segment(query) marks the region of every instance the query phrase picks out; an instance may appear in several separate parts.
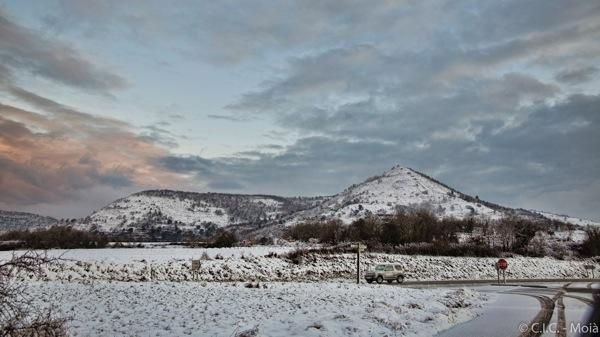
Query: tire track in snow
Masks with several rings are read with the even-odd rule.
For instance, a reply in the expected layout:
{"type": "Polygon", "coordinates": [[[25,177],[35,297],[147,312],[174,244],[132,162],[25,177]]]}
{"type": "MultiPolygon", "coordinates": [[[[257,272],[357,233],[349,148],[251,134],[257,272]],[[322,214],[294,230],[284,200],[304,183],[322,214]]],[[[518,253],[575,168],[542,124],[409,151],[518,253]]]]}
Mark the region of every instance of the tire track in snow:
{"type": "Polygon", "coordinates": [[[556,336],[559,337],[566,337],[566,323],[565,306],[563,302],[563,296],[559,297],[557,301],[558,313],[558,319],[557,321],[558,325],[556,331],[556,336]]]}
{"type": "Polygon", "coordinates": [[[541,335],[543,331],[539,329],[534,329],[534,327],[547,326],[553,314],[556,300],[562,295],[562,291],[557,292],[552,298],[545,295],[538,295],[526,293],[515,291],[511,291],[506,293],[515,294],[532,297],[537,299],[540,303],[541,308],[537,315],[527,325],[528,329],[520,334],[519,337],[537,337],[541,335]]]}
{"type": "Polygon", "coordinates": [[[580,301],[588,305],[593,307],[594,305],[594,304],[593,300],[588,299],[583,297],[573,295],[565,294],[564,296],[566,297],[575,299],[580,301]]]}

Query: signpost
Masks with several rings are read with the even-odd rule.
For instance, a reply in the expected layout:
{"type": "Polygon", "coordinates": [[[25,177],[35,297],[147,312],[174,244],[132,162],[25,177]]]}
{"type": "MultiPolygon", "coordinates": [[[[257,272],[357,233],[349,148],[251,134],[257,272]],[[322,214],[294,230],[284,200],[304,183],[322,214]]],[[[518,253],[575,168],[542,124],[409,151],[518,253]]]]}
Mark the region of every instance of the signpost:
{"type": "Polygon", "coordinates": [[[150,267],[150,279],[151,281],[155,279],[156,279],[156,273],[153,267],[152,266],[151,264],[150,267]]]}
{"type": "Polygon", "coordinates": [[[194,280],[198,279],[199,274],[201,265],[201,260],[193,259],[192,260],[191,269],[192,273],[192,277],[194,280]]]}
{"type": "Polygon", "coordinates": [[[592,278],[593,280],[595,277],[594,273],[595,267],[595,265],[591,264],[589,265],[584,265],[584,268],[587,270],[591,270],[592,278]]]}
{"type": "Polygon", "coordinates": [[[365,247],[367,246],[360,243],[358,244],[352,244],[351,247],[352,248],[356,249],[357,257],[357,268],[356,279],[358,285],[360,282],[360,252],[365,250],[368,247],[365,247]]]}
{"type": "Polygon", "coordinates": [[[498,283],[500,283],[500,273],[502,273],[503,281],[503,283],[506,283],[505,272],[508,266],[508,264],[506,260],[502,258],[501,258],[495,263],[495,267],[497,271],[498,283]]]}

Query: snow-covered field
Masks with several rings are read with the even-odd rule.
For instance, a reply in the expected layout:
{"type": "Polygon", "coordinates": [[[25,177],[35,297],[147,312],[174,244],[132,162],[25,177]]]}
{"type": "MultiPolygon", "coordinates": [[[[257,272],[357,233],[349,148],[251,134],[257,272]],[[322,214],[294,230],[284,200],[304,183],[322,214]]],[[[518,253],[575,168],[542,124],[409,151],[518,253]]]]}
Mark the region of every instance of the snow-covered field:
{"type": "MultiPolygon", "coordinates": [[[[192,259],[200,259],[204,253],[213,259],[218,256],[225,258],[240,259],[242,256],[247,257],[259,257],[267,255],[271,253],[283,254],[296,249],[296,246],[263,246],[243,247],[221,248],[191,248],[183,247],[135,248],[118,248],[110,249],[106,248],[98,249],[74,249],[70,250],[58,249],[48,250],[47,253],[49,257],[88,262],[110,263],[117,264],[128,264],[143,261],[160,264],[167,263],[171,261],[188,262],[192,259]]],[[[0,251],[0,260],[9,259],[13,253],[12,251],[0,251]]],[[[16,251],[17,255],[24,252],[16,251]]],[[[298,247],[308,247],[305,244],[298,247]]]]}
{"type": "Polygon", "coordinates": [[[29,286],[30,293],[41,305],[46,306],[51,303],[58,308],[58,315],[71,317],[69,332],[74,336],[431,336],[454,325],[475,317],[482,305],[491,296],[465,289],[408,289],[396,287],[324,283],[265,283],[266,288],[247,288],[242,284],[225,283],[157,282],[138,283],[100,282],[85,284],[74,282],[31,282],[29,286]]]}
{"type": "MultiPolygon", "coordinates": [[[[282,252],[290,248],[282,247],[280,251],[275,247],[233,248],[231,255],[221,254],[224,259],[214,259],[217,253],[213,250],[184,248],[72,250],[67,252],[61,251],[49,251],[51,256],[61,256],[74,260],[66,260],[46,267],[42,280],[95,280],[140,281],[158,280],[171,281],[184,281],[192,279],[191,258],[199,258],[206,252],[214,257],[202,260],[198,278],[205,281],[247,281],[251,280],[272,281],[321,281],[329,279],[341,279],[352,280],[355,274],[356,259],[354,254],[316,255],[309,255],[295,262],[284,257],[271,257],[263,255],[269,252],[282,252]]],[[[403,266],[407,280],[448,280],[471,279],[493,279],[497,276],[494,268],[495,258],[442,257],[378,254],[364,254],[361,260],[361,268],[363,272],[377,263],[395,263],[403,266]]],[[[515,257],[508,259],[509,267],[506,272],[507,278],[572,278],[583,277],[587,275],[584,265],[591,261],[571,261],[546,258],[515,257]]],[[[11,252],[1,252],[0,259],[10,258],[11,252]]],[[[22,275],[23,278],[29,279],[29,275],[22,275]]]]}
{"type": "MultiPolygon", "coordinates": [[[[271,252],[284,253],[294,248],[269,246],[225,249],[149,248],[49,251],[49,256],[61,256],[69,259],[46,267],[41,278],[21,273],[16,281],[27,282],[28,294],[42,307],[52,305],[60,317],[69,317],[69,333],[75,336],[431,336],[454,325],[475,317],[492,295],[465,289],[418,289],[372,284],[353,285],[356,261],[354,254],[308,255],[298,264],[284,257],[266,256],[271,252]],[[202,262],[198,280],[192,282],[191,259],[200,257],[206,252],[209,257],[202,262]],[[259,288],[247,288],[248,284],[259,284],[259,288]]],[[[493,258],[470,258],[364,254],[360,263],[363,271],[377,263],[396,263],[402,265],[409,280],[494,279],[493,258]]],[[[587,276],[584,267],[590,261],[562,261],[549,258],[519,258],[509,258],[508,278],[570,278],[587,276]]],[[[1,252],[0,259],[8,259],[13,252],[1,252]]]]}

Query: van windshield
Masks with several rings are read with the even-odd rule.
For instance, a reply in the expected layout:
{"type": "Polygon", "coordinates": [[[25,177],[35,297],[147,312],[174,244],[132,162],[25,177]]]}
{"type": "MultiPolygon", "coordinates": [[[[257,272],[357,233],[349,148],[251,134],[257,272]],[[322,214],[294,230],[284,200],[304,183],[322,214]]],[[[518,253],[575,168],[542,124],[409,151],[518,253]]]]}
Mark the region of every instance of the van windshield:
{"type": "Polygon", "coordinates": [[[377,265],[375,268],[376,271],[384,271],[385,267],[384,265],[377,265]]]}

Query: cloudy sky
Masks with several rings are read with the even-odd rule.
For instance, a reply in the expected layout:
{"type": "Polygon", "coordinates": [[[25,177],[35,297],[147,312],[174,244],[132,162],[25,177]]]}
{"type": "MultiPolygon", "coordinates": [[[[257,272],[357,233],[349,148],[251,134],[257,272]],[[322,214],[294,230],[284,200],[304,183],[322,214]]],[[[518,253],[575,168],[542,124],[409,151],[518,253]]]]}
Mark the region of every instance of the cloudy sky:
{"type": "Polygon", "coordinates": [[[61,217],[82,216],[130,192],[153,188],[291,195],[330,195],[396,164],[415,168],[465,192],[509,206],[538,209],[600,220],[600,2],[551,0],[513,1],[319,1],[176,1],[0,0],[0,209],[31,211],[61,217]]]}

